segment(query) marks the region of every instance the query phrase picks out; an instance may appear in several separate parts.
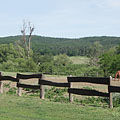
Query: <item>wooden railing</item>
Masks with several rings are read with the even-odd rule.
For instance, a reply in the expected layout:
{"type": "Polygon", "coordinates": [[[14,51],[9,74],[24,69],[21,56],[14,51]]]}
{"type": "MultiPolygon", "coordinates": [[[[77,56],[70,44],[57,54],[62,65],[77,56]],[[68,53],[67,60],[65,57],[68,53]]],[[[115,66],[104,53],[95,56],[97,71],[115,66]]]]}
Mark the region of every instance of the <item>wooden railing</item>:
{"type": "Polygon", "coordinates": [[[21,79],[27,79],[38,78],[38,79],[42,78],[42,74],[32,74],[30,75],[20,74],[18,72],[16,78],[21,79]]]}
{"type": "Polygon", "coordinates": [[[13,82],[15,82],[18,84],[16,85],[18,89],[18,96],[21,96],[22,95],[21,91],[21,87],[22,88],[39,89],[40,91],[40,98],[43,99],[44,99],[45,92],[44,87],[46,85],[50,86],[63,87],[67,87],[68,89],[69,97],[69,101],[72,102],[73,102],[73,95],[71,94],[84,95],[91,96],[95,96],[108,97],[109,99],[109,107],[112,108],[113,108],[112,93],[115,92],[120,92],[120,86],[112,86],[111,81],[112,81],[112,77],[67,77],[68,82],[66,83],[59,83],[46,80],[45,79],[44,75],[42,74],[36,74],[28,75],[18,74],[17,73],[16,78],[9,76],[2,76],[0,73],[0,93],[3,93],[3,85],[2,81],[9,80],[13,82]],[[82,89],[77,88],[73,88],[72,83],[76,83],[74,82],[85,82],[89,83],[98,84],[107,85],[108,87],[108,92],[101,92],[96,90],[82,89]],[[21,79],[24,80],[31,79],[33,78],[37,78],[38,80],[38,84],[36,85],[25,84],[21,83],[21,79]]]}
{"type": "MultiPolygon", "coordinates": [[[[18,96],[21,96],[22,94],[21,88],[25,88],[36,89],[40,89],[41,87],[41,85],[30,85],[21,83],[21,79],[24,80],[32,79],[33,78],[37,78],[38,80],[42,78],[42,74],[36,74],[26,75],[17,73],[16,78],[19,80],[17,84],[18,92],[18,96]]],[[[41,89],[40,92],[42,91],[41,89]]]]}
{"type": "Polygon", "coordinates": [[[39,84],[44,85],[52,86],[61,87],[69,87],[69,83],[59,83],[45,80],[39,80],[39,84]]]}
{"type": "Polygon", "coordinates": [[[69,85],[70,83],[70,87],[68,89],[70,103],[71,102],[73,101],[72,93],[73,94],[81,95],[94,96],[109,97],[109,107],[112,108],[113,108],[112,93],[115,92],[120,92],[120,86],[112,86],[111,81],[112,83],[113,78],[111,77],[105,77],[107,78],[103,77],[69,77],[67,78],[69,85]],[[97,90],[93,90],[83,89],[73,88],[72,86],[72,82],[85,82],[89,83],[100,84],[107,85],[108,87],[108,91],[107,93],[98,91],[97,90]]]}
{"type": "Polygon", "coordinates": [[[17,84],[18,90],[18,96],[21,96],[22,95],[21,90],[21,88],[27,88],[36,89],[40,89],[40,98],[43,99],[44,99],[45,93],[44,86],[46,85],[50,86],[63,87],[69,87],[69,83],[60,83],[49,81],[43,79],[45,79],[43,74],[37,74],[29,75],[17,74],[16,78],[20,80],[19,81],[17,84]],[[25,80],[28,79],[32,79],[33,78],[38,78],[38,85],[29,85],[21,83],[21,79],[25,80]]]}
{"type": "Polygon", "coordinates": [[[18,82],[20,81],[16,78],[9,76],[2,76],[2,73],[0,71],[0,93],[3,93],[3,82],[1,81],[7,81],[8,80],[14,82],[18,82]]]}

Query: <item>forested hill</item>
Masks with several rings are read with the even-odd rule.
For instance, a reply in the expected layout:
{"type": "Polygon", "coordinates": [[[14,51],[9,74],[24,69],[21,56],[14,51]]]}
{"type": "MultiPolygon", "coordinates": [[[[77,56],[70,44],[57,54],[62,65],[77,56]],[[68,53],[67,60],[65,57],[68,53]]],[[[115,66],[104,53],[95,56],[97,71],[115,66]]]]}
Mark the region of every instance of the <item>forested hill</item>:
{"type": "MultiPolygon", "coordinates": [[[[97,42],[102,45],[104,50],[106,50],[110,48],[115,47],[120,44],[120,37],[108,37],[104,36],[100,37],[88,37],[75,39],[61,38],[46,37],[40,36],[33,36],[31,42],[32,47],[33,51],[35,51],[41,53],[41,54],[50,53],[54,55],[62,53],[65,53],[70,56],[79,55],[86,55],[88,52],[90,48],[95,42],[97,42]]],[[[0,44],[4,44],[13,43],[22,39],[22,36],[8,36],[10,37],[6,37],[0,38],[0,44]]]]}

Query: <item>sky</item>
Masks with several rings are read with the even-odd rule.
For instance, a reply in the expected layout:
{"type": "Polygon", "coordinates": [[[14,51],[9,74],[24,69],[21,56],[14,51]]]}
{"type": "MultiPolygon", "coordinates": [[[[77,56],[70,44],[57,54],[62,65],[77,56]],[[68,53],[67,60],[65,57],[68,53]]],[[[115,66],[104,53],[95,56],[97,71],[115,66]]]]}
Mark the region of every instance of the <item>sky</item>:
{"type": "MultiPolygon", "coordinates": [[[[34,26],[34,30],[33,35],[38,35],[50,37],[69,38],[77,38],[95,36],[115,36],[120,37],[120,0],[0,0],[0,37],[10,36],[21,35],[21,31],[23,24],[24,20],[27,24],[30,20],[32,26],[33,24],[34,26]]],[[[28,35],[27,31],[26,32],[28,35]]]]}

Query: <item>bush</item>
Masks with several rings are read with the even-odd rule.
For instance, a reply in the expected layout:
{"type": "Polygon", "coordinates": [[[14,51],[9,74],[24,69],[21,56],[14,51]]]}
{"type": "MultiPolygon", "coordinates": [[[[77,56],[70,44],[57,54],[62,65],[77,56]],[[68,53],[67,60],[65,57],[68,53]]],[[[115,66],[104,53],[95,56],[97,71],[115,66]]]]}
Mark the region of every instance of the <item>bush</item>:
{"type": "Polygon", "coordinates": [[[120,107],[120,93],[113,93],[113,106],[116,107],[120,107]]]}
{"type": "Polygon", "coordinates": [[[68,102],[68,98],[67,98],[64,96],[67,91],[67,89],[66,88],[62,89],[54,87],[50,87],[52,88],[45,89],[45,98],[47,98],[51,100],[51,101],[58,102],[68,102]]]}
{"type": "Polygon", "coordinates": [[[12,88],[11,87],[7,93],[8,94],[13,94],[11,95],[16,94],[16,92],[17,88],[13,87],[12,88]]]}
{"type": "Polygon", "coordinates": [[[12,83],[3,83],[3,86],[6,88],[10,88],[10,84],[12,83]]]}
{"type": "Polygon", "coordinates": [[[87,97],[81,100],[77,99],[75,99],[75,102],[78,102],[82,104],[83,105],[93,105],[97,106],[101,105],[105,106],[109,104],[107,103],[109,103],[107,98],[97,97],[87,97]]]}

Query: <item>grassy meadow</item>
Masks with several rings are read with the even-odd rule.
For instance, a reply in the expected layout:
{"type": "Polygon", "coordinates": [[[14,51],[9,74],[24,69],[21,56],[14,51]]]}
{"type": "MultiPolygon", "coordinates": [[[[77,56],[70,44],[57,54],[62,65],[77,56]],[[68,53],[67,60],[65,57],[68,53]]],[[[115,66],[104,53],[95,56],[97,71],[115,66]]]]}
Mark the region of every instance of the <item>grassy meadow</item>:
{"type": "Polygon", "coordinates": [[[89,62],[89,58],[85,56],[72,56],[68,58],[72,61],[73,64],[87,64],[89,62]]]}
{"type": "MultiPolygon", "coordinates": [[[[107,102],[102,103],[101,99],[93,98],[89,98],[74,95],[74,98],[78,98],[76,100],[78,99],[78,101],[74,101],[73,103],[69,103],[63,96],[61,91],[61,94],[58,89],[54,88],[49,89],[48,88],[46,92],[47,96],[44,101],[39,98],[39,94],[38,92],[38,96],[32,96],[24,94],[20,97],[17,96],[16,93],[12,94],[5,93],[5,89],[8,89],[9,87],[8,85],[9,81],[4,82],[4,94],[0,94],[0,120],[119,120],[120,116],[120,107],[114,107],[113,109],[109,109],[108,107],[108,103],[105,103],[107,102]],[[79,100],[82,98],[86,99],[81,102],[79,100]],[[60,96],[56,96],[59,92],[60,96]],[[51,96],[51,100],[47,98],[51,96]],[[54,98],[54,97],[56,97],[56,103],[54,98]],[[63,98],[60,100],[59,102],[59,98],[63,98]],[[55,90],[57,90],[56,92],[55,94],[55,90]],[[53,91],[50,90],[54,89],[53,90],[53,91]]],[[[106,86],[102,86],[98,85],[92,86],[92,84],[88,84],[80,83],[82,84],[75,83],[77,84],[73,84],[73,87],[80,87],[88,89],[97,89],[102,91],[107,90],[106,86]]],[[[45,75],[46,80],[51,80],[55,82],[67,82],[67,76],[47,75],[45,75]]],[[[75,56],[77,57],[69,57],[73,64],[87,64],[89,60],[87,57],[75,56]]],[[[16,77],[16,72],[3,72],[3,75],[12,76],[16,77]]],[[[25,81],[31,84],[35,83],[34,79],[30,81],[25,81]]],[[[13,83],[9,82],[11,83],[11,87],[15,87],[17,83],[13,83]]],[[[23,73],[26,74],[34,74],[32,73],[23,73]]],[[[13,93],[16,89],[12,89],[13,93]]],[[[38,81],[36,81],[37,85],[38,81]]],[[[67,95],[68,97],[68,92],[67,95]]]]}
{"type": "Polygon", "coordinates": [[[120,108],[116,108],[110,109],[106,107],[105,108],[101,107],[89,106],[83,106],[77,103],[68,103],[54,102],[46,100],[40,100],[39,97],[35,97],[25,96],[20,97],[12,95],[8,95],[5,94],[1,95],[0,96],[0,120],[119,120],[120,116],[120,108]]]}
{"type": "MultiPolygon", "coordinates": [[[[85,56],[68,56],[68,57],[72,62],[74,64],[87,64],[89,62],[89,58],[85,56]]],[[[54,56],[55,61],[57,57],[57,56],[58,55],[54,56]]]]}

